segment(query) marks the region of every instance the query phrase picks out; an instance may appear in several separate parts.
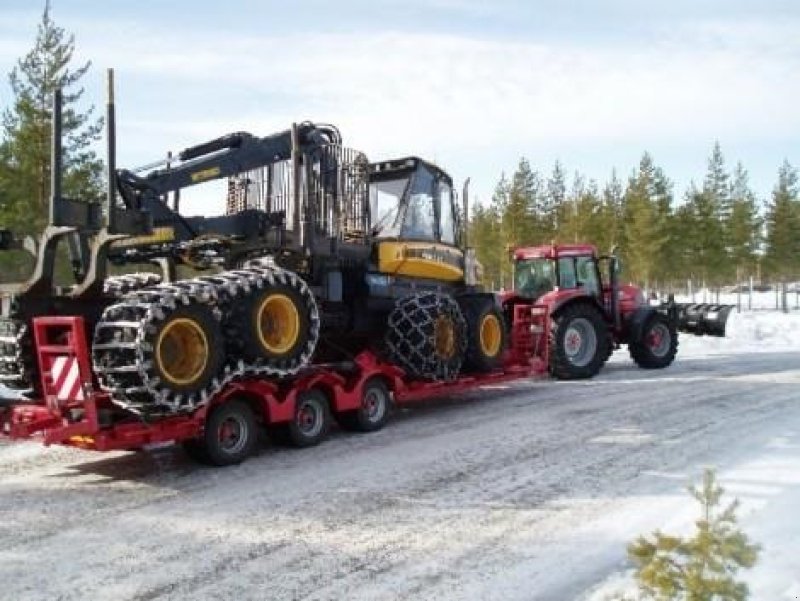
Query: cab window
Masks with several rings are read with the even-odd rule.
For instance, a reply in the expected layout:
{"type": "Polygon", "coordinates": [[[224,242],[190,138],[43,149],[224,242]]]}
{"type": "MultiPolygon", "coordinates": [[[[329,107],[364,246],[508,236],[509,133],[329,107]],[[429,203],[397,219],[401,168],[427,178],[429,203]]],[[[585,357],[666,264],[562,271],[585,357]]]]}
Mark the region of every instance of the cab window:
{"type": "Polygon", "coordinates": [[[577,285],[585,288],[590,293],[598,296],[601,294],[600,283],[598,279],[598,275],[595,261],[593,257],[579,257],[576,259],[577,281],[577,285]]]}
{"type": "Polygon", "coordinates": [[[452,191],[449,185],[444,182],[440,182],[438,188],[439,193],[440,215],[440,240],[442,243],[455,245],[456,234],[455,231],[455,221],[453,213],[453,206],[452,191]]]}
{"type": "Polygon", "coordinates": [[[432,241],[436,240],[436,223],[433,191],[434,193],[434,179],[426,169],[419,169],[416,173],[411,184],[411,192],[404,216],[402,230],[402,237],[407,239],[432,241]]]}
{"type": "Polygon", "coordinates": [[[559,285],[561,288],[570,289],[576,287],[576,278],[575,263],[572,257],[560,258],[558,267],[559,271],[559,285]]]}

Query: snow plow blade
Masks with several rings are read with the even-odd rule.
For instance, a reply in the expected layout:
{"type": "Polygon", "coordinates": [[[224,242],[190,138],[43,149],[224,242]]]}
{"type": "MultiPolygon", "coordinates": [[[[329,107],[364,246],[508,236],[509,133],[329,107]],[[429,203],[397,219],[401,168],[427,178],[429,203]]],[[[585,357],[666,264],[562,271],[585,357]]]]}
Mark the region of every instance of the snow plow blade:
{"type": "Polygon", "coordinates": [[[726,324],[730,314],[735,307],[734,305],[713,304],[701,303],[676,303],[678,329],[683,332],[699,335],[704,335],[724,337],[726,330],[726,324]]]}

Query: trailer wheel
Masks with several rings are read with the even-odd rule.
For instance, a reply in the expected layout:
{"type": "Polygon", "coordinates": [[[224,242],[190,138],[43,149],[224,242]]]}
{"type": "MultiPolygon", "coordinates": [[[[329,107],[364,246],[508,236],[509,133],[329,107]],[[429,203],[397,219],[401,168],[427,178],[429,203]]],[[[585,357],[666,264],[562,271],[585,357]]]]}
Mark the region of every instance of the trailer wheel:
{"type": "Polygon", "coordinates": [[[424,293],[408,296],[399,300],[389,316],[385,342],[391,359],[414,377],[436,381],[451,380],[457,376],[464,360],[467,342],[466,322],[456,301],[448,295],[433,293],[424,293]]]}
{"type": "Polygon", "coordinates": [[[506,327],[504,317],[495,305],[494,298],[481,297],[477,298],[467,298],[462,301],[461,306],[466,319],[468,335],[467,347],[465,359],[465,371],[481,372],[488,372],[496,369],[500,366],[507,341],[506,327]]]}
{"type": "Polygon", "coordinates": [[[324,393],[317,389],[312,389],[299,394],[296,398],[294,419],[283,426],[283,434],[280,438],[292,446],[302,448],[316,445],[324,439],[328,432],[331,420],[331,416],[327,398],[324,393]]]}
{"type": "Polygon", "coordinates": [[[226,466],[240,463],[253,453],[258,439],[257,423],[252,410],[248,404],[239,400],[231,400],[215,407],[211,411],[206,422],[202,438],[189,440],[183,443],[183,448],[191,458],[199,462],[217,466],[226,466]]]}
{"type": "Polygon", "coordinates": [[[629,350],[631,357],[639,367],[647,369],[660,369],[669,366],[674,360],[677,351],[678,341],[677,331],[673,323],[665,316],[660,313],[654,312],[646,321],[639,338],[629,343],[629,350]]]}
{"type": "Polygon", "coordinates": [[[382,428],[388,420],[391,402],[391,397],[388,387],[381,378],[373,377],[366,381],[362,388],[361,405],[358,409],[337,414],[337,420],[341,427],[346,430],[366,432],[376,431],[382,428]]]}
{"type": "Polygon", "coordinates": [[[237,347],[243,356],[252,361],[263,361],[271,367],[281,372],[293,372],[308,361],[316,346],[319,334],[317,305],[311,292],[299,276],[291,272],[282,270],[274,275],[274,283],[254,292],[234,309],[233,318],[235,337],[229,342],[237,347]]]}
{"type": "Polygon", "coordinates": [[[597,374],[608,357],[609,335],[608,328],[599,310],[591,304],[580,302],[568,306],[554,317],[551,324],[550,341],[550,371],[557,379],[581,379],[590,378],[597,374]]]}
{"type": "Polygon", "coordinates": [[[224,360],[224,354],[221,350],[222,337],[219,326],[210,309],[203,305],[197,304],[178,308],[164,318],[147,338],[152,348],[152,362],[154,374],[160,381],[162,387],[176,393],[193,393],[204,390],[218,374],[224,360]]]}

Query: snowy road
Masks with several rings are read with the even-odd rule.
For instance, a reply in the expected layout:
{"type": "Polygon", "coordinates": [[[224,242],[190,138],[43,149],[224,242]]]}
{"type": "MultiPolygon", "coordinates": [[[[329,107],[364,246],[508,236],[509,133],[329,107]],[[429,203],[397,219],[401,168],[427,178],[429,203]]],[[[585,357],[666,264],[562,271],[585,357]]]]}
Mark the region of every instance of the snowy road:
{"type": "Polygon", "coordinates": [[[753,599],[790,599],[800,573],[800,545],[783,548],[784,540],[800,541],[797,518],[778,525],[775,516],[793,516],[800,489],[800,354],[796,348],[747,350],[746,345],[683,337],[677,363],[661,373],[637,370],[621,350],[595,381],[579,383],[529,382],[396,413],[386,430],[368,435],[336,434],[317,448],[302,450],[266,449],[239,467],[216,469],[197,467],[172,447],[145,454],[99,454],[27,444],[0,445],[0,599],[32,599],[520,599],[563,600],[597,597],[608,576],[625,568],[625,544],[636,535],[692,520],[694,509],[683,489],[707,465],[718,466],[723,486],[744,499],[743,523],[765,547],[760,570],[752,577],[753,599]]]}

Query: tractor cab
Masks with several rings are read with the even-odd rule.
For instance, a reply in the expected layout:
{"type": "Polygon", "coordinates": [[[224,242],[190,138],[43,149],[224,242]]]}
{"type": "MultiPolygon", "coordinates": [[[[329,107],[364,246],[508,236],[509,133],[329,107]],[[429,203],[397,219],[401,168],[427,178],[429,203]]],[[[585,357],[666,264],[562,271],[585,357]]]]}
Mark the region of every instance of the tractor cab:
{"type": "Polygon", "coordinates": [[[439,243],[450,246],[458,245],[458,233],[457,214],[451,178],[440,168],[419,158],[411,157],[370,164],[369,188],[370,229],[374,238],[439,243]]]}
{"type": "Polygon", "coordinates": [[[534,300],[554,290],[581,290],[599,299],[603,297],[603,283],[599,268],[596,248],[591,245],[552,245],[516,249],[514,253],[514,289],[517,296],[534,300]]]}

